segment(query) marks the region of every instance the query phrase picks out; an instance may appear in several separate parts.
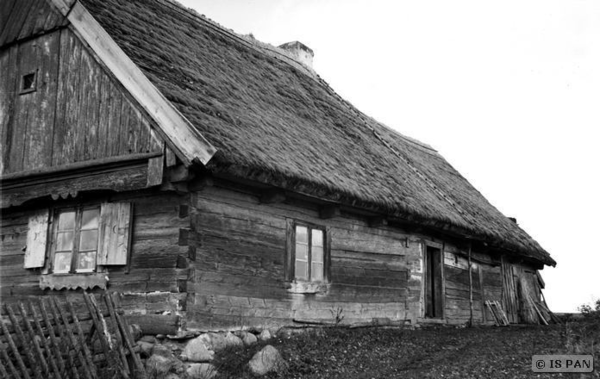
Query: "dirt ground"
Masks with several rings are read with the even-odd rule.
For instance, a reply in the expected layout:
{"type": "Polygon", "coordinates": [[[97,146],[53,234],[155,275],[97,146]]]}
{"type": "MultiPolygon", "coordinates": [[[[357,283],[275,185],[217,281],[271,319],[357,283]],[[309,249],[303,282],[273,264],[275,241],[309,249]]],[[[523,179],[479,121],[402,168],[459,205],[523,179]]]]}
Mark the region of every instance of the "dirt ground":
{"type": "MultiPolygon", "coordinates": [[[[567,328],[563,325],[539,326],[482,327],[474,328],[431,327],[414,330],[402,329],[331,329],[278,338],[269,342],[277,348],[288,363],[288,369],[285,373],[271,374],[269,378],[492,378],[552,378],[571,377],[580,378],[582,374],[539,374],[531,371],[532,355],[547,354],[567,354],[567,328]]],[[[242,365],[259,346],[242,352],[238,351],[218,362],[220,378],[251,378],[242,365]]],[[[599,362],[595,362],[596,368],[594,373],[585,377],[600,377],[599,362]]]]}

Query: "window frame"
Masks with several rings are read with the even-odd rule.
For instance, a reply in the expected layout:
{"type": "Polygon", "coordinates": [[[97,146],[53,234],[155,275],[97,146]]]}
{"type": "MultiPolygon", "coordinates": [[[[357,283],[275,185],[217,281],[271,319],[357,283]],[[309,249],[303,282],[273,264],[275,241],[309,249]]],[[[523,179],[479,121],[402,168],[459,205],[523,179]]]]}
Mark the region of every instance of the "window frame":
{"type": "Polygon", "coordinates": [[[98,263],[99,247],[99,243],[101,236],[100,230],[101,226],[101,204],[92,205],[88,204],[75,205],[53,208],[51,212],[51,232],[49,236],[50,241],[49,246],[50,250],[48,255],[47,272],[53,275],[78,275],[93,274],[101,271],[98,263]],[[81,224],[83,212],[92,209],[98,210],[98,218],[96,248],[96,258],[93,270],[77,271],[77,259],[80,253],[80,239],[82,228],[81,224]],[[55,272],[55,256],[57,252],[57,245],[59,229],[59,222],[60,214],[71,210],[75,211],[75,225],[73,231],[73,246],[71,250],[71,258],[70,267],[68,272],[55,272]]]}
{"type": "Polygon", "coordinates": [[[330,283],[330,272],[331,260],[330,247],[331,243],[330,239],[331,235],[330,228],[326,226],[303,221],[288,219],[286,228],[287,238],[285,277],[286,281],[294,283],[303,283],[319,285],[330,283]],[[307,228],[308,238],[307,269],[307,275],[308,279],[297,278],[295,270],[296,260],[296,229],[298,226],[307,228]],[[323,269],[322,280],[314,280],[312,273],[312,230],[320,230],[323,234],[323,269]]]}

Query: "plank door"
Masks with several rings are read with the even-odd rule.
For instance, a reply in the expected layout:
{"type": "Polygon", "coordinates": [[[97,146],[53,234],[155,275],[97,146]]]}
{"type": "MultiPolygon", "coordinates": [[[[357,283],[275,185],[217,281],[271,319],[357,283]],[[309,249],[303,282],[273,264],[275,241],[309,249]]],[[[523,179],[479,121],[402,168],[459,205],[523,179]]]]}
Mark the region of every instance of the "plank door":
{"type": "Polygon", "coordinates": [[[425,316],[429,318],[443,318],[443,308],[442,275],[442,258],[441,249],[429,246],[426,246],[426,266],[427,264],[425,275],[425,301],[426,303],[425,316]]]}

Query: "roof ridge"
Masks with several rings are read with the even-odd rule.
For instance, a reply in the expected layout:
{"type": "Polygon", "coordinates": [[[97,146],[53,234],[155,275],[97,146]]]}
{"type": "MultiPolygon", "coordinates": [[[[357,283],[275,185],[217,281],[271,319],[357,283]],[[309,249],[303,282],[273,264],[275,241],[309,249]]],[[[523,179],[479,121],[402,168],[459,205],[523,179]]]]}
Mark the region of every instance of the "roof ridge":
{"type": "Polygon", "coordinates": [[[280,60],[298,69],[314,79],[319,76],[313,69],[306,66],[295,59],[285,50],[265,42],[256,39],[252,34],[248,35],[239,34],[233,30],[226,27],[211,19],[192,8],[188,8],[181,4],[175,0],[162,0],[184,16],[190,17],[209,26],[212,30],[237,40],[249,47],[263,54],[280,60]],[[276,55],[275,57],[267,53],[267,51],[276,55]]]}

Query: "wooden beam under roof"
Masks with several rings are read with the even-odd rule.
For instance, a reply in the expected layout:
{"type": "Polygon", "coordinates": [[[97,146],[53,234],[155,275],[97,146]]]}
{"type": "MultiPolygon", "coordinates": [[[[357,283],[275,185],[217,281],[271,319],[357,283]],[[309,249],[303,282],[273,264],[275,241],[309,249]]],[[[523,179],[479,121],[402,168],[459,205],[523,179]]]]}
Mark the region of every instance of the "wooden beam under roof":
{"type": "Polygon", "coordinates": [[[271,188],[273,189],[268,189],[263,192],[260,197],[260,202],[263,204],[281,203],[281,202],[285,201],[286,197],[285,191],[281,189],[277,188],[271,188]]]}
{"type": "Polygon", "coordinates": [[[339,217],[341,214],[340,207],[337,205],[327,205],[320,208],[319,214],[320,218],[324,219],[328,219],[336,217],[339,217]]]}

